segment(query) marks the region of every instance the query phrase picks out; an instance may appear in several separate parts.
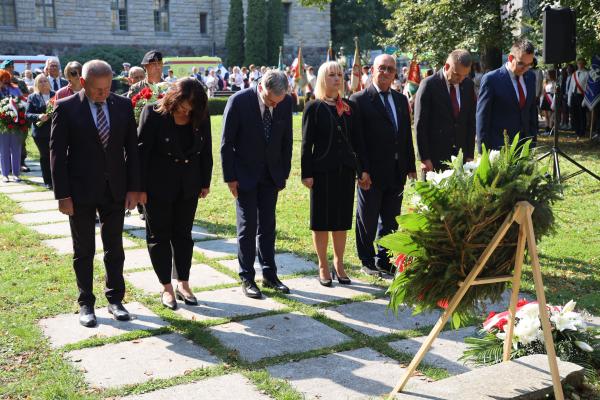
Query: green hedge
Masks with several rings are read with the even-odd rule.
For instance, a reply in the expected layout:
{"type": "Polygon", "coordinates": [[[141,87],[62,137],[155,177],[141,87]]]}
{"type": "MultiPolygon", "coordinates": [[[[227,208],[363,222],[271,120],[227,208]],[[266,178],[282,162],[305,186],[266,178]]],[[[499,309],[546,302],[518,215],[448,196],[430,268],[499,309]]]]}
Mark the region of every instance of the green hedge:
{"type": "MultiPolygon", "coordinates": [[[[208,98],[209,115],[223,115],[224,111],[228,98],[226,97],[215,97],[213,98],[208,98]]],[[[304,98],[300,98],[300,102],[295,108],[295,112],[303,112],[304,108],[304,98]]]]}

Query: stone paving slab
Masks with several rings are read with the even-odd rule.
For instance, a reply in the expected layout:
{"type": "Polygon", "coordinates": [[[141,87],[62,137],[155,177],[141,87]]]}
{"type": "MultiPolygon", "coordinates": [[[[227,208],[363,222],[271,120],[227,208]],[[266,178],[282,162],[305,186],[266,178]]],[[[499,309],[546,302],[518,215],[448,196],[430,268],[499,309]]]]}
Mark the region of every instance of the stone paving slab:
{"type": "MultiPolygon", "coordinates": [[[[281,277],[298,273],[312,271],[316,272],[318,269],[317,265],[311,261],[306,260],[290,253],[275,254],[275,260],[277,267],[277,274],[281,277]]],[[[220,264],[237,273],[239,268],[239,264],[237,259],[225,260],[219,261],[220,264]]],[[[256,273],[256,280],[262,280],[262,269],[257,260],[254,265],[256,273]]]]}
{"type": "Polygon", "coordinates": [[[194,251],[199,252],[208,258],[213,259],[228,257],[233,257],[237,255],[237,239],[233,238],[228,238],[230,239],[213,240],[198,242],[195,243],[194,247],[194,251]]]}
{"type": "Polygon", "coordinates": [[[139,215],[133,214],[131,216],[127,217],[124,218],[124,230],[134,230],[145,229],[145,221],[140,219],[139,215]]]}
{"type": "Polygon", "coordinates": [[[179,302],[179,309],[175,312],[187,319],[196,320],[205,320],[219,318],[229,318],[238,316],[258,314],[274,310],[280,310],[286,306],[265,296],[261,299],[250,299],[243,294],[241,287],[230,288],[194,293],[199,302],[199,306],[189,306],[179,302]]]}
{"type": "MultiPolygon", "coordinates": [[[[408,388],[398,395],[395,399],[410,400],[457,400],[530,399],[538,399],[547,398],[546,394],[552,393],[552,380],[546,355],[539,354],[526,356],[504,363],[500,363],[434,382],[416,385],[412,388],[408,388]]],[[[569,376],[580,383],[583,378],[583,367],[557,359],[560,378],[564,379],[569,376]]]]}
{"type": "Polygon", "coordinates": [[[28,192],[37,190],[39,188],[36,186],[28,185],[21,183],[21,184],[13,186],[9,185],[0,187],[0,193],[9,194],[28,192]]]}
{"type": "Polygon", "coordinates": [[[27,225],[41,224],[45,224],[53,222],[61,222],[68,221],[68,216],[59,212],[58,210],[53,210],[51,211],[46,211],[33,213],[15,214],[14,219],[18,222],[27,225]]]}
{"type": "MultiPolygon", "coordinates": [[[[474,366],[470,364],[466,364],[459,360],[467,348],[464,339],[476,335],[478,330],[474,327],[468,327],[457,330],[443,331],[434,342],[431,348],[426,355],[423,361],[432,366],[445,369],[452,375],[464,373],[473,370],[474,366]]],[[[425,340],[427,336],[422,336],[389,343],[391,347],[398,351],[406,354],[415,355],[418,351],[425,340]]]]}
{"type": "Polygon", "coordinates": [[[34,171],[24,176],[28,181],[39,184],[44,184],[44,182],[41,171],[34,171]]]}
{"type": "MultiPolygon", "coordinates": [[[[267,367],[268,372],[274,377],[287,380],[297,390],[302,393],[304,399],[335,400],[355,400],[371,398],[377,398],[390,392],[403,373],[405,369],[400,367],[399,363],[369,348],[362,348],[348,351],[267,367]]],[[[409,380],[407,389],[413,388],[420,379],[416,377],[409,380]]]]}
{"type": "MultiPolygon", "coordinates": [[[[43,240],[42,243],[47,246],[54,248],[58,254],[73,254],[73,246],[71,237],[63,237],[65,238],[60,238],[43,240]]],[[[103,251],[103,245],[101,237],[98,233],[95,237],[95,242],[96,252],[99,252],[103,251]]],[[[129,239],[123,237],[123,247],[125,248],[136,247],[138,244],[129,239]]]]}
{"type": "Polygon", "coordinates": [[[399,309],[397,318],[392,311],[387,309],[389,299],[383,298],[367,301],[347,304],[324,310],[323,313],[330,318],[338,321],[358,331],[371,336],[381,336],[404,330],[414,329],[421,327],[434,325],[440,316],[439,312],[423,313],[413,316],[411,308],[403,308],[399,309]]]}
{"type": "MultiPolygon", "coordinates": [[[[42,225],[36,225],[30,226],[30,228],[41,234],[45,235],[60,236],[66,237],[71,235],[70,225],[69,222],[60,222],[58,223],[54,223],[42,225]]],[[[95,230],[97,234],[100,231],[99,224],[96,224],[95,230]]]]}
{"type": "MultiPolygon", "coordinates": [[[[200,288],[223,284],[227,284],[236,283],[236,280],[204,264],[192,265],[190,273],[189,283],[192,288],[200,288]]],[[[154,270],[148,270],[124,274],[125,278],[134,286],[149,294],[159,294],[162,290],[162,286],[159,282],[154,270]]],[[[177,284],[177,280],[173,280],[173,285],[177,284]]]]}
{"type": "Polygon", "coordinates": [[[302,277],[285,280],[286,285],[291,288],[291,293],[287,297],[309,305],[342,300],[350,299],[357,296],[368,294],[376,294],[385,291],[385,289],[353,279],[351,285],[341,285],[335,279],[332,287],[326,287],[319,284],[318,277],[302,277]]]}
{"type": "Polygon", "coordinates": [[[19,193],[11,194],[7,195],[11,200],[21,202],[33,201],[48,200],[54,200],[54,193],[50,191],[40,191],[36,192],[19,193]]]}
{"type": "Polygon", "coordinates": [[[272,357],[287,354],[304,352],[310,350],[329,347],[348,341],[349,337],[307,316],[297,313],[291,313],[263,317],[215,326],[210,328],[211,333],[215,336],[227,347],[238,352],[239,356],[246,361],[254,362],[267,357],[272,357]]]}
{"type": "MultiPolygon", "coordinates": [[[[200,241],[204,240],[213,239],[218,235],[210,233],[205,229],[197,226],[193,226],[191,232],[192,240],[196,241],[200,241]]],[[[133,236],[145,240],[146,238],[146,229],[137,229],[127,232],[133,236]]]]}
{"type": "Polygon", "coordinates": [[[32,212],[39,211],[54,210],[58,210],[58,200],[44,200],[42,201],[33,201],[23,202],[18,205],[26,211],[32,212]]]}
{"type": "Polygon", "coordinates": [[[44,335],[48,337],[53,348],[61,347],[68,344],[73,344],[92,337],[99,338],[111,337],[123,334],[127,332],[139,330],[152,330],[167,326],[168,324],[147,308],[138,302],[125,304],[125,307],[130,313],[132,320],[128,321],[116,321],[108,311],[106,307],[99,308],[95,311],[98,323],[97,327],[89,328],[81,326],[78,321],[78,314],[64,314],[49,318],[40,320],[39,324],[43,331],[44,335]]]}
{"type": "MultiPolygon", "coordinates": [[[[148,252],[147,248],[142,248],[140,249],[135,249],[125,250],[125,255],[124,270],[130,270],[132,269],[152,267],[152,264],[148,252]]],[[[103,254],[96,254],[95,259],[101,262],[103,261],[103,254]]]]}
{"type": "Polygon", "coordinates": [[[216,365],[220,361],[205,349],[195,344],[190,340],[178,334],[168,334],[139,339],[129,342],[124,342],[68,352],[66,355],[75,365],[83,370],[85,379],[92,387],[109,388],[130,384],[138,384],[153,379],[164,379],[182,375],[187,371],[216,365]]]}
{"type": "Polygon", "coordinates": [[[140,395],[127,396],[119,399],[126,400],[203,400],[207,399],[214,400],[229,400],[233,399],[248,400],[272,400],[269,396],[262,394],[241,374],[230,374],[201,380],[197,382],[175,386],[140,395]]]}

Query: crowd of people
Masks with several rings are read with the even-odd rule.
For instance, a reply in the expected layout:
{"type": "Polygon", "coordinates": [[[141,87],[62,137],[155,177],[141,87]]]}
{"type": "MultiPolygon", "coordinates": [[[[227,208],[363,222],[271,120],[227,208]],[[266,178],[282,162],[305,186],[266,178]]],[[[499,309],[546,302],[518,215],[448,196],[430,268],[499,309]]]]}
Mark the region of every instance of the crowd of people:
{"type": "MultiPolygon", "coordinates": [[[[239,271],[242,290],[247,297],[259,298],[263,295],[255,280],[255,258],[262,268],[263,286],[287,294],[291,290],[278,278],[275,252],[277,199],[290,177],[293,141],[292,122],[294,94],[311,94],[303,112],[300,170],[302,183],[310,192],[310,227],[319,268],[319,282],[324,286],[352,284],[344,266],[347,233],[355,224],[356,248],[364,274],[376,276],[395,274],[387,249],[376,244],[376,239],[396,230],[406,179],[417,179],[417,170],[424,173],[445,168],[443,164],[462,152],[465,163],[475,158],[475,149],[499,149],[504,143],[504,132],[536,140],[540,109],[551,126],[557,76],[562,78],[567,107],[573,112],[571,122],[579,136],[585,124],[585,114],[579,109],[587,80],[584,60],[578,60],[578,70],[548,71],[538,80],[532,43],[521,39],[513,45],[505,65],[484,75],[467,50],[457,49],[450,53],[443,67],[430,73],[421,83],[411,102],[400,91],[406,71],[399,72],[395,58],[383,53],[363,73],[364,88],[348,96],[347,80],[342,65],[332,60],[321,65],[316,74],[310,66],[304,93],[297,93],[289,71],[254,67],[232,67],[226,77],[216,70],[177,79],[171,72],[164,78],[161,51],[147,51],[139,67],[126,65],[122,74],[131,83],[125,97],[112,93],[114,71],[106,61],[68,62],[61,78],[59,62],[52,58],[32,82],[15,78],[6,61],[0,71],[1,97],[18,97],[28,93],[26,117],[32,124],[32,135],[39,150],[44,183],[53,190],[60,211],[69,216],[74,251],[73,264],[79,291],[80,323],[87,327],[96,325],[92,274],[95,249],[94,226],[99,218],[106,271],[106,294],[109,312],[118,320],[130,319],[122,302],[124,295],[122,231],[125,211],[138,206],[145,221],[148,252],[162,290],[161,301],[164,306],[176,310],[179,300],[191,305],[198,304],[188,283],[193,249],[191,231],[199,200],[209,195],[213,164],[211,128],[207,100],[217,88],[230,88],[235,92],[228,100],[223,116],[220,152],[224,180],[235,200],[239,271]],[[131,98],[163,81],[170,87],[157,102],[145,105],[136,123],[131,98]],[[333,244],[333,262],[330,268],[327,256],[329,235],[333,244]],[[46,107],[52,98],[55,102],[52,112],[46,107]],[[354,217],[355,192],[358,198],[354,217]],[[179,283],[173,288],[172,277],[179,283]]],[[[22,136],[5,131],[0,134],[0,154],[3,179],[7,182],[10,170],[18,182],[21,163],[22,136]]],[[[568,123],[561,107],[561,124],[568,123]]]]}

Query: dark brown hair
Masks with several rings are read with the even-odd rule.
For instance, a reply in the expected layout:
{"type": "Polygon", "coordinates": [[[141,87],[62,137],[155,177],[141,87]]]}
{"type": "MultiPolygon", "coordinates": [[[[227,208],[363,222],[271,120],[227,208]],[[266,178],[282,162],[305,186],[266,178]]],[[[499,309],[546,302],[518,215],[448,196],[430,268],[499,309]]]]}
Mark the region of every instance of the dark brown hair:
{"type": "Polygon", "coordinates": [[[157,102],[156,111],[162,115],[171,114],[186,100],[192,105],[191,120],[193,128],[199,128],[205,121],[208,117],[207,96],[202,84],[195,78],[183,78],[176,81],[169,91],[165,95],[162,99],[157,102]]]}

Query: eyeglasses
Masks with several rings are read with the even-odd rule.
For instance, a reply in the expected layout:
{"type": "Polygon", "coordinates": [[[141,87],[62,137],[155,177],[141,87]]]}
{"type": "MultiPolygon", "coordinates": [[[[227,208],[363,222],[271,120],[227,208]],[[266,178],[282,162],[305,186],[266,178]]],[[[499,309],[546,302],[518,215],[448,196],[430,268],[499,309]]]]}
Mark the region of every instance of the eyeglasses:
{"type": "Polygon", "coordinates": [[[527,63],[527,64],[521,61],[517,61],[516,64],[518,67],[523,68],[531,68],[533,65],[533,63],[527,63]]]}
{"type": "Polygon", "coordinates": [[[381,65],[377,67],[378,72],[383,73],[385,72],[390,73],[395,73],[396,71],[396,67],[392,66],[385,66],[381,65]]]}

